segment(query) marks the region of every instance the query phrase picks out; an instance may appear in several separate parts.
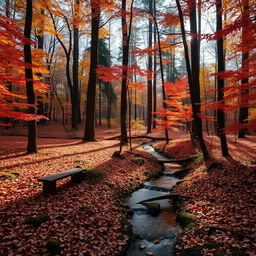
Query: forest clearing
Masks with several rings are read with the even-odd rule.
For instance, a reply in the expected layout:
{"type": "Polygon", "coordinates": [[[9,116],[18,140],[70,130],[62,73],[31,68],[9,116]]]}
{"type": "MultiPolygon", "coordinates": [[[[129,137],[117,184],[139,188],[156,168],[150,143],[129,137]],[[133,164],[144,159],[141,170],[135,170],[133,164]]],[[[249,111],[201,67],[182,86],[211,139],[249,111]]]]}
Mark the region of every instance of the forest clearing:
{"type": "Polygon", "coordinates": [[[74,256],[256,256],[256,30],[256,4],[255,0],[72,0],[2,0],[0,7],[0,256],[74,256]]]}

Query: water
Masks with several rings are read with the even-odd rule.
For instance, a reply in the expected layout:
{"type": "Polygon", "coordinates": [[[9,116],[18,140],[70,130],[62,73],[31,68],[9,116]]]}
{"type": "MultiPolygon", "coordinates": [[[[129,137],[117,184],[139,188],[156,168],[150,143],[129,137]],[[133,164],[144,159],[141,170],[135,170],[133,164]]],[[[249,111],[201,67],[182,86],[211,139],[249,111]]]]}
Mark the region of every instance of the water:
{"type": "MultiPolygon", "coordinates": [[[[131,221],[133,232],[136,239],[131,245],[127,254],[129,256],[144,256],[146,252],[152,252],[154,256],[172,256],[175,242],[175,237],[182,231],[176,220],[176,215],[168,199],[153,201],[160,204],[161,208],[160,214],[157,216],[152,216],[147,213],[146,207],[138,202],[149,198],[167,195],[178,180],[173,174],[174,172],[182,169],[182,166],[177,163],[164,164],[165,169],[163,175],[157,179],[153,179],[147,182],[145,182],[143,188],[135,191],[127,201],[127,205],[135,211],[131,221]],[[145,242],[146,246],[144,249],[140,249],[140,244],[145,242]]],[[[144,147],[147,151],[159,160],[168,160],[155,151],[149,144],[145,144],[144,147]]]]}

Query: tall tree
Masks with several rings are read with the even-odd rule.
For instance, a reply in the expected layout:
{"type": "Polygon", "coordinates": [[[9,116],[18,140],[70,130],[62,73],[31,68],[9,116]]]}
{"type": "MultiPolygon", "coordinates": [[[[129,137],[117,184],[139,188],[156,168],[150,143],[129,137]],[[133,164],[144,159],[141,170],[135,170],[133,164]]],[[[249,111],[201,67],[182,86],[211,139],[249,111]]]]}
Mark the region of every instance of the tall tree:
{"type": "MultiPolygon", "coordinates": [[[[26,13],[25,20],[24,35],[27,40],[24,45],[24,51],[25,67],[26,89],[27,99],[27,103],[32,105],[28,108],[28,113],[31,114],[36,114],[36,107],[35,109],[36,100],[33,81],[32,63],[31,46],[31,41],[30,43],[31,36],[32,20],[33,8],[32,1],[34,0],[26,0],[26,13]]],[[[36,120],[30,120],[32,121],[28,121],[28,136],[27,153],[37,153],[37,127],[36,120]]]]}
{"type": "Polygon", "coordinates": [[[100,11],[100,6],[98,2],[96,1],[91,1],[91,45],[90,66],[89,77],[87,93],[86,117],[85,120],[85,127],[83,140],[88,141],[96,141],[95,132],[95,110],[96,92],[96,88],[97,74],[96,72],[98,60],[98,49],[99,33],[100,11]]]}
{"type": "MultiPolygon", "coordinates": [[[[225,71],[225,64],[224,53],[223,38],[221,35],[220,37],[217,41],[217,51],[218,69],[218,73],[217,82],[218,92],[217,99],[219,103],[223,106],[224,106],[225,103],[223,97],[224,99],[224,85],[225,87],[224,79],[222,79],[220,73],[225,71]]],[[[225,126],[225,115],[223,110],[220,106],[217,110],[218,135],[220,138],[221,143],[222,153],[223,156],[227,156],[229,155],[226,137],[224,130],[225,126]]],[[[222,30],[222,0],[219,0],[216,4],[216,30],[219,34],[222,30]]]]}
{"type": "Polygon", "coordinates": [[[73,84],[74,98],[72,108],[72,129],[74,130],[78,130],[78,129],[77,125],[79,120],[81,120],[79,108],[80,108],[79,104],[80,102],[79,97],[80,99],[79,90],[79,81],[78,77],[79,69],[79,27],[78,16],[80,4],[79,0],[76,0],[74,4],[74,18],[73,39],[73,70],[72,68],[73,74],[73,84]]]}
{"type": "MultiPolygon", "coordinates": [[[[248,63],[246,63],[249,57],[249,53],[245,46],[246,44],[246,39],[248,31],[246,24],[248,25],[249,19],[249,1],[247,0],[243,0],[242,3],[243,4],[242,17],[243,22],[244,22],[242,26],[242,73],[244,74],[244,78],[241,81],[241,98],[240,98],[243,103],[249,100],[246,100],[249,94],[249,90],[247,86],[245,86],[249,83],[248,70],[248,63]]],[[[243,124],[248,122],[248,106],[244,106],[240,108],[239,113],[239,121],[242,125],[243,124]]],[[[238,135],[239,138],[245,138],[246,129],[244,128],[239,130],[238,135]]]]}
{"type": "MultiPolygon", "coordinates": [[[[150,77],[148,77],[148,86],[147,105],[147,133],[151,133],[152,123],[152,76],[150,72],[150,77]]],[[[149,20],[148,29],[149,29],[148,36],[148,48],[151,49],[152,49],[152,33],[153,27],[152,18],[153,17],[149,16],[149,20]]],[[[152,71],[152,56],[151,52],[148,56],[148,69],[151,73],[152,71]]],[[[148,9],[149,13],[153,13],[153,7],[152,0],[148,0],[148,9]]]]}
{"type": "Polygon", "coordinates": [[[203,137],[202,126],[202,122],[200,117],[201,113],[200,106],[200,94],[199,71],[199,66],[198,59],[199,61],[198,51],[199,49],[197,35],[197,24],[196,5],[196,1],[193,0],[189,1],[190,30],[191,34],[191,67],[190,64],[190,60],[188,47],[187,43],[183,12],[179,0],[176,0],[176,4],[178,9],[179,15],[180,24],[181,28],[183,45],[185,54],[186,65],[189,85],[190,90],[191,98],[192,109],[194,122],[197,135],[201,150],[204,156],[205,160],[209,158],[209,154],[204,141],[203,137]]]}
{"type": "Polygon", "coordinates": [[[122,35],[122,73],[121,94],[121,98],[120,119],[121,130],[120,147],[120,153],[122,148],[123,147],[121,147],[123,143],[128,143],[127,132],[126,118],[127,114],[127,75],[128,63],[129,57],[128,59],[129,51],[129,37],[127,28],[127,24],[126,15],[127,15],[126,10],[126,0],[122,0],[121,15],[122,35]]]}

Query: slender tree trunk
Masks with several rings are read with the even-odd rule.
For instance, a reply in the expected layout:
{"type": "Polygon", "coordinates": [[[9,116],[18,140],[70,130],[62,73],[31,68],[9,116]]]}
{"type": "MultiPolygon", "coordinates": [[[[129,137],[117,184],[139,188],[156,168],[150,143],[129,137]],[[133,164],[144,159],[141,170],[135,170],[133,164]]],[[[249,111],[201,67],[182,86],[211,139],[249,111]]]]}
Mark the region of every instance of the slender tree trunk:
{"type": "Polygon", "coordinates": [[[101,82],[102,84],[101,80],[98,80],[99,88],[99,126],[103,125],[102,124],[102,93],[101,82]]]}
{"type": "Polygon", "coordinates": [[[95,112],[96,90],[96,86],[97,76],[96,72],[98,56],[98,47],[99,31],[100,13],[100,9],[97,3],[92,3],[91,10],[92,8],[91,30],[91,47],[90,66],[89,79],[88,83],[87,96],[87,101],[86,114],[85,127],[84,136],[83,140],[88,141],[96,141],[95,132],[95,112]]]}
{"type": "MultiPolygon", "coordinates": [[[[156,54],[154,54],[154,66],[153,83],[153,113],[154,111],[153,118],[153,129],[155,129],[157,125],[157,123],[155,119],[157,118],[156,110],[157,104],[157,92],[156,88],[157,82],[157,74],[156,76],[157,69],[156,54]]],[[[155,18],[156,16],[156,0],[153,0],[153,14],[155,18]]],[[[156,43],[157,39],[156,29],[156,25],[154,23],[154,44],[156,43]]]]}
{"type": "Polygon", "coordinates": [[[121,132],[120,149],[120,153],[122,149],[122,144],[126,143],[128,142],[127,133],[126,117],[127,113],[127,74],[129,55],[128,57],[129,49],[129,41],[127,24],[126,15],[126,0],[122,0],[122,8],[121,12],[122,16],[121,18],[122,30],[122,40],[123,44],[122,53],[122,74],[121,95],[121,99],[120,120],[121,132]]]}
{"type": "MultiPolygon", "coordinates": [[[[166,102],[166,97],[164,83],[164,73],[162,59],[162,53],[160,41],[160,35],[157,22],[155,17],[153,14],[152,18],[153,17],[156,28],[157,38],[158,43],[158,47],[159,55],[161,76],[162,88],[163,106],[163,107],[166,112],[167,106],[166,102]]],[[[165,128],[165,137],[167,145],[169,143],[169,139],[168,130],[169,129],[165,128]]],[[[164,119],[167,123],[167,116],[164,116],[164,119]]]]}
{"type": "Polygon", "coordinates": [[[196,36],[197,32],[196,9],[195,1],[194,4],[190,10],[190,29],[192,34],[191,45],[191,68],[190,66],[188,46],[187,44],[186,37],[184,22],[183,14],[179,0],[176,0],[177,7],[178,9],[181,29],[182,35],[182,39],[184,48],[186,64],[187,71],[191,98],[192,109],[194,121],[191,125],[195,124],[196,131],[201,150],[204,156],[205,160],[209,159],[209,154],[204,142],[202,131],[202,122],[199,116],[201,112],[200,109],[200,87],[199,80],[198,45],[198,41],[196,36]]]}
{"type": "MultiPolygon", "coordinates": [[[[151,133],[152,123],[152,76],[150,73],[150,79],[148,76],[148,82],[147,80],[148,86],[147,105],[147,133],[151,133]]],[[[148,42],[148,48],[151,49],[152,49],[152,27],[153,29],[152,19],[153,18],[149,17],[149,24],[148,29],[149,27],[148,42]]],[[[151,73],[152,71],[152,57],[151,52],[148,57],[148,69],[151,73]]],[[[149,3],[148,10],[149,8],[149,13],[153,13],[153,9],[152,0],[148,0],[148,5],[149,3]]]]}
{"type": "MultiPolygon", "coordinates": [[[[247,103],[245,104],[246,106],[248,102],[247,98],[249,94],[249,90],[250,89],[246,88],[246,83],[247,85],[249,81],[248,72],[248,65],[246,62],[249,57],[249,52],[245,50],[244,50],[246,43],[246,38],[247,30],[246,25],[243,25],[242,30],[242,48],[243,46],[242,55],[242,73],[246,75],[245,76],[241,81],[241,103],[247,103]]],[[[240,124],[243,124],[248,122],[248,108],[249,107],[245,106],[240,108],[239,113],[239,120],[240,124]]],[[[249,21],[249,16],[248,12],[249,6],[249,1],[247,0],[243,0],[243,8],[242,19],[245,23],[249,21]]],[[[247,130],[245,129],[240,129],[238,133],[238,138],[245,138],[245,135],[247,130]]]]}
{"type": "MultiPolygon", "coordinates": [[[[75,22],[73,32],[73,80],[73,95],[72,114],[72,130],[78,130],[78,125],[77,127],[79,116],[78,118],[79,112],[79,83],[78,79],[79,67],[79,30],[78,25],[76,20],[75,22]]],[[[79,2],[80,1],[76,0],[75,6],[74,11],[75,9],[75,19],[79,10],[79,2]]]]}
{"type": "MultiPolygon", "coordinates": [[[[225,115],[223,109],[219,108],[217,110],[218,134],[221,142],[222,154],[223,156],[227,156],[229,155],[226,137],[224,130],[225,126],[225,115]]],[[[218,66],[218,73],[223,72],[225,71],[225,67],[224,52],[223,38],[219,38],[217,41],[217,46],[218,66]]],[[[224,79],[222,79],[219,74],[217,78],[218,92],[218,97],[217,99],[219,103],[223,106],[225,103],[223,97],[224,99],[224,79]]],[[[216,21],[217,32],[220,32],[222,29],[222,1],[220,0],[216,5],[216,21]]]]}
{"type": "MultiPolygon", "coordinates": [[[[33,74],[31,65],[32,65],[31,47],[30,42],[26,42],[24,46],[24,57],[26,65],[25,70],[26,85],[27,103],[33,105],[34,105],[34,107],[29,107],[28,112],[30,114],[36,114],[36,109],[35,107],[36,102],[33,81],[33,74]]],[[[27,153],[37,153],[37,125],[35,120],[28,122],[28,136],[27,153]]],[[[24,34],[25,38],[29,40],[31,39],[32,17],[33,12],[32,5],[32,0],[26,0],[26,12],[25,21],[24,34]]]]}

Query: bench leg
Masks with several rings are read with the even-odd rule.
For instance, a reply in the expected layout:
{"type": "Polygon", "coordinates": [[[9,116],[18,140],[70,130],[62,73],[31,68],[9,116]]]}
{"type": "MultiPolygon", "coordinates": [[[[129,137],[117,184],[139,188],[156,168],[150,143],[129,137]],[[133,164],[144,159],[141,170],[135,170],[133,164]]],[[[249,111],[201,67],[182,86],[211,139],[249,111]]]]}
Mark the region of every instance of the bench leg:
{"type": "Polygon", "coordinates": [[[54,194],[56,193],[56,181],[44,181],[43,184],[43,193],[47,193],[54,194]]]}
{"type": "Polygon", "coordinates": [[[71,176],[71,181],[74,182],[78,183],[82,181],[82,173],[79,173],[71,176]]]}

